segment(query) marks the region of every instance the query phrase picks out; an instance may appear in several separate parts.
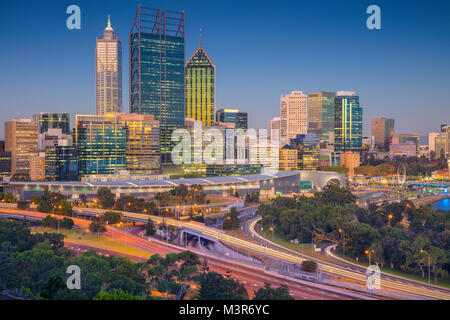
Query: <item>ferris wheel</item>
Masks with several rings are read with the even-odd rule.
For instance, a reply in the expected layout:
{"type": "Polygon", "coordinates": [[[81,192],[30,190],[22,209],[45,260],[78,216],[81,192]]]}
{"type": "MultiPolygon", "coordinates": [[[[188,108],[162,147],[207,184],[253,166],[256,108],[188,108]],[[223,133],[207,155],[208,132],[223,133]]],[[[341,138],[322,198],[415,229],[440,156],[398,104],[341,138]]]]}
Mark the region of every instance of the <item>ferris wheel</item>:
{"type": "Polygon", "coordinates": [[[401,162],[397,168],[397,181],[402,190],[403,190],[404,184],[406,181],[406,168],[404,164],[402,163],[401,162]]]}

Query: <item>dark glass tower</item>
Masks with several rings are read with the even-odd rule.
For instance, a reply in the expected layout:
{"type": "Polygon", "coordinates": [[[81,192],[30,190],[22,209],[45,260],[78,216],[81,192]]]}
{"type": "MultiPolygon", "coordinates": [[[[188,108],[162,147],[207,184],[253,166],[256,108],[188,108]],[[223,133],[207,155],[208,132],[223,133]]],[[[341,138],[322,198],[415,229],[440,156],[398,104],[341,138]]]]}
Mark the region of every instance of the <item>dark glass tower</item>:
{"type": "Polygon", "coordinates": [[[76,181],[78,177],[78,150],[76,146],[55,146],[46,148],[45,155],[45,176],[46,180],[51,181],[76,181]]]}
{"type": "Polygon", "coordinates": [[[320,141],[329,142],[329,136],[330,132],[334,132],[335,110],[335,92],[310,92],[308,98],[308,132],[316,134],[320,141]]]}
{"type": "Polygon", "coordinates": [[[235,127],[235,132],[238,133],[244,133],[247,131],[248,127],[248,114],[245,112],[239,112],[239,110],[235,109],[220,109],[217,113],[216,117],[216,121],[220,122],[229,123],[234,123],[235,127]]]}
{"type": "Polygon", "coordinates": [[[38,124],[38,129],[40,134],[46,133],[50,129],[62,129],[62,134],[71,134],[70,127],[70,117],[68,113],[44,113],[45,112],[33,116],[33,122],[38,124]]]}
{"type": "Polygon", "coordinates": [[[154,115],[156,120],[160,120],[161,130],[161,155],[163,164],[171,161],[170,153],[173,146],[171,135],[173,130],[184,126],[185,110],[185,18],[184,12],[176,12],[139,6],[137,10],[130,34],[130,113],[147,114],[154,115]]]}
{"type": "Polygon", "coordinates": [[[338,152],[352,151],[362,153],[362,108],[360,107],[359,98],[354,92],[338,92],[335,101],[335,139],[334,143],[335,151],[338,152]]]}

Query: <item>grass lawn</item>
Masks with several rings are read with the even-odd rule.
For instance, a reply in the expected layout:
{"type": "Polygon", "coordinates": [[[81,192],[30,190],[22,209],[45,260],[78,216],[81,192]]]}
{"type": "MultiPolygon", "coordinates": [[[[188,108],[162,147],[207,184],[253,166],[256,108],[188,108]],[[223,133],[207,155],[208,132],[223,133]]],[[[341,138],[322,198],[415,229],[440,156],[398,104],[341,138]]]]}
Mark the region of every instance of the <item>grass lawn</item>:
{"type": "MultiPolygon", "coordinates": [[[[125,248],[124,242],[101,235],[98,236],[89,232],[86,232],[86,229],[74,229],[70,230],[64,229],[60,229],[60,232],[65,235],[65,240],[72,243],[77,243],[81,245],[91,246],[99,248],[118,252],[131,255],[140,256],[144,258],[148,258],[152,255],[150,253],[129,245],[125,248]]],[[[43,229],[41,228],[39,229],[32,230],[32,233],[55,232],[58,230],[47,228],[43,229]]]]}

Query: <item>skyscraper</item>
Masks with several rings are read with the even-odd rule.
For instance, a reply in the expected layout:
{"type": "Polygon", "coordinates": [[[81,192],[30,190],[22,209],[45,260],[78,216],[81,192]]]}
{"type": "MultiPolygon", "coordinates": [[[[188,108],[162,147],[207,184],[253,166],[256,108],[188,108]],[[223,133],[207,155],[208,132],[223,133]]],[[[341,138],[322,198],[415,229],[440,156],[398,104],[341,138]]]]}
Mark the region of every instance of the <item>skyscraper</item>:
{"type": "Polygon", "coordinates": [[[49,181],[76,181],[78,177],[78,148],[75,146],[55,146],[46,148],[45,155],[45,179],[49,181]]]}
{"type": "Polygon", "coordinates": [[[308,119],[307,116],[307,96],[301,91],[292,91],[291,93],[281,97],[280,106],[281,130],[280,135],[282,141],[287,143],[291,139],[296,138],[300,134],[307,134],[308,119]]]}
{"type": "Polygon", "coordinates": [[[372,119],[372,135],[375,141],[375,145],[382,148],[386,148],[392,141],[392,137],[394,136],[394,119],[378,118],[380,119],[372,119]]]}
{"type": "Polygon", "coordinates": [[[362,109],[359,103],[359,97],[354,92],[344,91],[338,91],[335,100],[335,132],[334,143],[335,151],[339,152],[352,151],[361,153],[362,149],[362,109]]]}
{"type": "Polygon", "coordinates": [[[308,132],[316,134],[320,141],[329,143],[329,136],[330,132],[334,132],[335,100],[335,92],[325,92],[321,91],[319,92],[313,92],[309,93],[308,98],[308,132]]]}
{"type": "Polygon", "coordinates": [[[139,5],[135,17],[129,37],[130,45],[130,113],[147,114],[154,115],[155,119],[160,121],[161,131],[161,154],[163,163],[171,162],[171,151],[174,144],[171,140],[171,134],[174,129],[183,127],[185,115],[185,13],[147,8],[139,5]]]}
{"type": "Polygon", "coordinates": [[[13,176],[15,173],[29,175],[30,165],[30,157],[38,155],[38,125],[30,120],[32,119],[12,119],[14,120],[5,122],[5,151],[11,152],[11,172],[13,176]]]}
{"type": "Polygon", "coordinates": [[[185,68],[186,74],[186,111],[185,113],[187,118],[191,118],[197,121],[201,121],[203,126],[210,126],[214,124],[216,92],[215,83],[215,64],[205,50],[200,41],[200,45],[189,59],[187,60],[185,68]]]}
{"type": "Polygon", "coordinates": [[[108,16],[108,22],[107,26],[104,30],[104,35],[102,39],[97,39],[96,44],[96,115],[102,115],[109,113],[122,112],[122,47],[121,42],[116,36],[110,22],[110,16],[108,16]]]}
{"type": "Polygon", "coordinates": [[[216,120],[217,122],[224,123],[234,123],[234,127],[236,134],[241,134],[246,132],[248,128],[248,113],[244,112],[241,112],[237,109],[221,109],[217,111],[216,120]]]}
{"type": "Polygon", "coordinates": [[[102,174],[113,174],[120,170],[127,170],[132,174],[150,174],[159,173],[161,156],[160,151],[160,132],[159,121],[155,120],[153,115],[121,114],[108,114],[103,116],[77,115],[74,137],[75,144],[78,148],[79,170],[79,175],[102,174]]]}
{"type": "Polygon", "coordinates": [[[113,174],[118,170],[126,170],[126,131],[122,126],[117,123],[115,114],[107,114],[105,115],[76,115],[76,122],[74,132],[74,144],[78,149],[78,157],[79,175],[106,174],[113,174]]]}
{"type": "Polygon", "coordinates": [[[281,122],[280,117],[275,117],[271,120],[269,120],[268,127],[268,137],[270,140],[275,133],[275,130],[278,130],[278,135],[280,131],[281,122]]]}
{"type": "Polygon", "coordinates": [[[52,113],[42,112],[32,116],[33,122],[38,124],[39,134],[43,134],[47,133],[49,129],[61,129],[62,133],[67,135],[71,134],[70,127],[70,118],[69,113],[52,113]]]}

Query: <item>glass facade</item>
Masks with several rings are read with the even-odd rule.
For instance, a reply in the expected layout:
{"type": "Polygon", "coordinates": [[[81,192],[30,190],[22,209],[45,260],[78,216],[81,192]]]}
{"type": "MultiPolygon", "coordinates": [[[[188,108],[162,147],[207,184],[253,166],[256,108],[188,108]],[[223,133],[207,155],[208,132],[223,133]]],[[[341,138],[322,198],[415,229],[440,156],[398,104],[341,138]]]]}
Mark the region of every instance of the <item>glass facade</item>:
{"type": "Polygon", "coordinates": [[[352,151],[362,153],[362,118],[363,116],[359,101],[359,96],[353,95],[345,95],[341,96],[337,95],[335,99],[335,141],[334,146],[336,152],[352,151]]]}
{"type": "Polygon", "coordinates": [[[217,176],[233,176],[253,174],[261,174],[263,169],[263,165],[259,164],[244,164],[240,165],[206,165],[206,175],[210,177],[217,176]]]}
{"type": "Polygon", "coordinates": [[[95,116],[82,116],[76,115],[76,126],[74,130],[74,143],[78,148],[78,155],[79,175],[102,174],[114,174],[116,170],[126,170],[126,130],[121,124],[117,123],[115,115],[95,116]]]}
{"type": "Polygon", "coordinates": [[[197,121],[201,121],[203,126],[210,126],[214,124],[215,108],[215,66],[212,60],[208,55],[205,49],[200,46],[188,60],[185,67],[186,73],[185,81],[186,79],[186,117],[191,118],[197,121]]]}
{"type": "Polygon", "coordinates": [[[12,160],[11,156],[11,152],[7,152],[0,150],[0,178],[5,178],[11,176],[11,160],[12,160]]]}
{"type": "Polygon", "coordinates": [[[239,110],[235,109],[222,109],[218,111],[217,112],[217,116],[216,118],[218,122],[230,123],[234,123],[235,127],[235,130],[236,134],[244,133],[247,131],[248,127],[248,114],[244,112],[239,112],[239,110]]]}
{"type": "Polygon", "coordinates": [[[185,115],[185,47],[184,24],[184,13],[171,12],[163,10],[146,8],[139,6],[130,36],[130,113],[147,114],[154,115],[156,120],[160,120],[161,132],[161,156],[164,163],[171,162],[170,153],[174,144],[170,141],[173,129],[183,127],[185,115]]]}
{"type": "Polygon", "coordinates": [[[38,129],[40,134],[44,134],[50,129],[62,129],[62,134],[71,134],[70,129],[70,117],[69,113],[41,113],[37,115],[33,115],[33,122],[38,124],[38,129]]]}
{"type": "Polygon", "coordinates": [[[315,133],[318,137],[320,141],[325,142],[329,142],[329,133],[334,132],[335,110],[335,92],[311,92],[308,97],[308,132],[315,133]]]}
{"type": "Polygon", "coordinates": [[[78,152],[77,147],[71,146],[56,146],[52,147],[47,147],[45,153],[45,179],[48,181],[76,181],[78,178],[78,152]]]}
{"type": "Polygon", "coordinates": [[[317,170],[319,167],[319,151],[320,147],[319,140],[316,134],[310,133],[305,135],[301,134],[295,138],[290,140],[290,146],[298,151],[298,168],[301,170],[317,170]]]}

